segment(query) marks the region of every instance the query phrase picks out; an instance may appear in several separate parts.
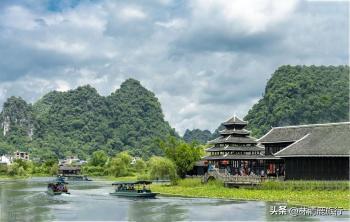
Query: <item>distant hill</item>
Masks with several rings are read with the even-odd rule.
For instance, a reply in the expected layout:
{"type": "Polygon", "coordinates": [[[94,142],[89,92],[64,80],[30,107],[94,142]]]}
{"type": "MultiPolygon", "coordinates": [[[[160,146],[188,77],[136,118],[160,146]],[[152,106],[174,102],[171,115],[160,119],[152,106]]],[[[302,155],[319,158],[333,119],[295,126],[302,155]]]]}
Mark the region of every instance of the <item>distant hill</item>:
{"type": "Polygon", "coordinates": [[[263,97],[249,110],[248,114],[244,119],[249,122],[248,127],[252,132],[254,136],[259,137],[263,135],[274,126],[281,126],[305,124],[349,121],[349,66],[293,66],[287,65],[278,68],[267,83],[263,97]]]}
{"type": "Polygon", "coordinates": [[[197,142],[201,144],[206,144],[207,142],[208,141],[212,139],[212,134],[209,130],[205,130],[195,129],[191,130],[187,129],[183,137],[184,140],[189,143],[192,142],[197,142]]]}
{"type": "Polygon", "coordinates": [[[88,85],[64,92],[53,91],[45,95],[33,105],[26,103],[22,98],[12,97],[7,100],[0,115],[1,132],[0,141],[0,152],[11,151],[15,149],[25,149],[37,156],[54,155],[61,157],[72,154],[85,158],[93,152],[100,149],[112,154],[125,150],[131,151],[136,156],[148,156],[162,153],[154,144],[154,139],[177,134],[164,119],[160,103],[153,93],[142,86],[139,81],[132,79],[127,79],[118,90],[106,97],[100,96],[94,88],[88,85]]]}

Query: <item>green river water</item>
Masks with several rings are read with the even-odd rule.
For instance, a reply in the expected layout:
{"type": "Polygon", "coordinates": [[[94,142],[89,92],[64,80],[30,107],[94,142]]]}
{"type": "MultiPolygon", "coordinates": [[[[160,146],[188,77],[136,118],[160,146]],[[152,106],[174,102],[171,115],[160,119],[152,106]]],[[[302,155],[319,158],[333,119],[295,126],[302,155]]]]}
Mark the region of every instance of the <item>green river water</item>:
{"type": "Polygon", "coordinates": [[[0,221],[33,221],[37,222],[42,221],[145,221],[149,222],[154,221],[254,221],[268,221],[295,220],[302,221],[306,220],[315,221],[349,221],[349,212],[342,212],[342,215],[336,216],[309,216],[271,215],[270,211],[273,206],[277,206],[282,204],[257,201],[234,201],[213,199],[197,198],[188,198],[160,196],[154,199],[134,199],[111,196],[109,194],[112,190],[110,182],[104,181],[78,182],[70,182],[69,187],[70,195],[51,196],[46,193],[46,189],[47,183],[53,178],[33,178],[25,180],[0,181],[0,221]]]}

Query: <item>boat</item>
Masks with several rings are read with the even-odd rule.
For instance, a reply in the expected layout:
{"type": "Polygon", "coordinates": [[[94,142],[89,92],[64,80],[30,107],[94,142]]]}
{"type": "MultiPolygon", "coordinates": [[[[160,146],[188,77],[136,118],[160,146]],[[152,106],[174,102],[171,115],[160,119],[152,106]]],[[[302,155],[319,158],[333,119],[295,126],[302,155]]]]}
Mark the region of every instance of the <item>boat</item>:
{"type": "Polygon", "coordinates": [[[159,193],[152,192],[150,188],[151,181],[147,181],[141,180],[143,181],[127,182],[115,182],[111,184],[115,187],[115,191],[111,193],[110,194],[110,195],[126,197],[132,197],[149,198],[153,198],[159,193]]]}
{"type": "Polygon", "coordinates": [[[57,178],[62,178],[68,181],[93,181],[90,179],[85,175],[57,175],[57,178]]]}
{"type": "Polygon", "coordinates": [[[58,178],[53,182],[49,183],[47,189],[47,193],[51,195],[60,195],[64,193],[66,194],[70,194],[66,185],[67,184],[69,183],[65,182],[63,178],[58,178]]]}

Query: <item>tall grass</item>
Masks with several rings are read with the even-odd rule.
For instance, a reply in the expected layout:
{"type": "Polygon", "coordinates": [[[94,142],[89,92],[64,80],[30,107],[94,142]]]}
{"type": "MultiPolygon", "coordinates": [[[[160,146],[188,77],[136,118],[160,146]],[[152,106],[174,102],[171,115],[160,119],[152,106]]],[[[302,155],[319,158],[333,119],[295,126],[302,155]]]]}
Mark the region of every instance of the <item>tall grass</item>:
{"type": "Polygon", "coordinates": [[[197,178],[192,179],[186,179],[178,181],[177,185],[153,185],[152,190],[164,194],[177,196],[196,197],[214,198],[233,199],[256,200],[285,202],[289,204],[308,206],[335,207],[341,207],[344,209],[350,209],[349,201],[350,197],[349,186],[349,182],[345,181],[337,181],[331,182],[327,181],[267,181],[259,186],[252,187],[230,188],[224,187],[222,182],[218,181],[214,181],[204,184],[197,178]]]}
{"type": "Polygon", "coordinates": [[[264,182],[258,186],[254,187],[254,189],[269,190],[294,190],[298,191],[307,190],[349,190],[350,188],[350,182],[348,181],[266,181],[264,182]]]}
{"type": "Polygon", "coordinates": [[[178,184],[177,184],[178,186],[187,187],[192,187],[201,186],[202,184],[201,179],[197,178],[188,178],[190,179],[186,179],[178,180],[178,184]]]}

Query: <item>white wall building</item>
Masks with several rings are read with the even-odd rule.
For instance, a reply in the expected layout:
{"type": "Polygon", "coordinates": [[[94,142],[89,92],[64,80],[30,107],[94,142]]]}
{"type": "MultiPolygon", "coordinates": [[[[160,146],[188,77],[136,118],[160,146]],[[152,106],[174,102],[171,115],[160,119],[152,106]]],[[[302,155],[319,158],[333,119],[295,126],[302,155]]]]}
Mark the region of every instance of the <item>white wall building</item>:
{"type": "Polygon", "coordinates": [[[9,165],[11,164],[11,157],[4,155],[3,154],[0,158],[0,164],[4,164],[9,165]]]}

